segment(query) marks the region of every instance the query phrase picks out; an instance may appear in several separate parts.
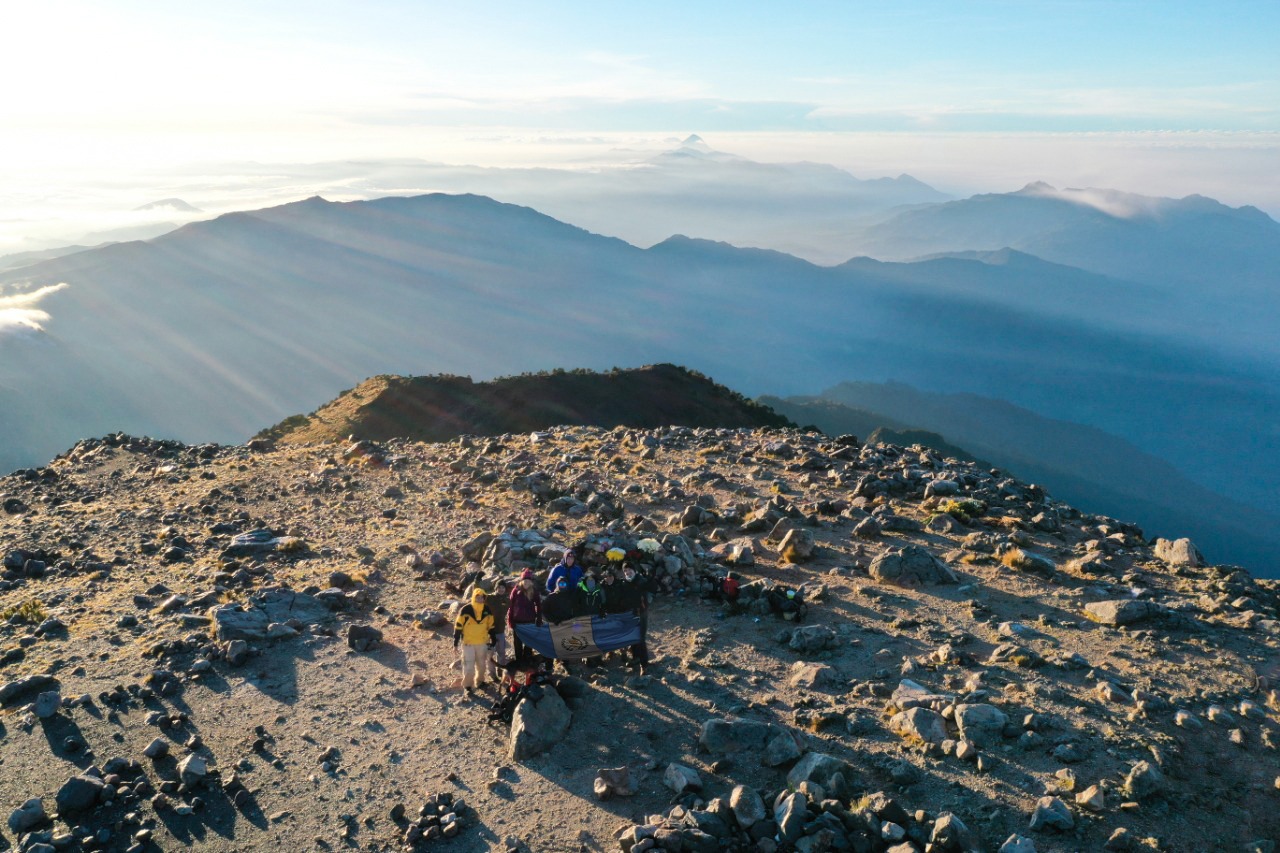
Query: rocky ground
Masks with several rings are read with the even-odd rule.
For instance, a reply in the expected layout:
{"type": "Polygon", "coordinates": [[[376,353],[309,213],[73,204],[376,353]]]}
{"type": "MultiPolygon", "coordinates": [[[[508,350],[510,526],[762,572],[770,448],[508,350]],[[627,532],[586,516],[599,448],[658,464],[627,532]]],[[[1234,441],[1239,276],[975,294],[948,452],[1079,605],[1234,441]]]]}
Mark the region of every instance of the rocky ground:
{"type": "Polygon", "coordinates": [[[1280,831],[1277,587],[1231,567],[1205,566],[1190,542],[1148,542],[1135,527],[1073,511],[1034,487],[926,452],[781,430],[566,430],[437,444],[192,447],[120,436],[83,443],[47,467],[0,479],[0,641],[0,802],[4,845],[35,851],[87,849],[650,850],[1270,850],[1280,831]],[[487,723],[484,703],[454,688],[446,585],[477,562],[492,575],[536,564],[568,542],[633,544],[639,536],[657,538],[663,593],[656,598],[650,632],[658,662],[648,675],[577,665],[545,701],[572,711],[567,733],[543,752],[513,759],[513,733],[487,723]],[[705,578],[730,563],[745,581],[744,613],[729,615],[697,594],[705,578]],[[811,609],[799,628],[770,615],[757,598],[770,583],[802,586],[811,609]]]}

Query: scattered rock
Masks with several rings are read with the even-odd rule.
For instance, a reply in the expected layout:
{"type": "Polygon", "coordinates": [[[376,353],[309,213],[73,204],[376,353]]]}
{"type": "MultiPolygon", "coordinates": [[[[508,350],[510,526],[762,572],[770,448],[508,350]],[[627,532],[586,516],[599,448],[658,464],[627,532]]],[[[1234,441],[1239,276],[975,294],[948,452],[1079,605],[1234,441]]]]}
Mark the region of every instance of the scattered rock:
{"type": "Polygon", "coordinates": [[[183,783],[192,786],[200,783],[208,773],[208,765],[204,758],[194,754],[188,756],[180,762],[177,768],[178,773],[183,783]]]}
{"type": "Polygon", "coordinates": [[[989,704],[959,704],[955,710],[955,717],[960,737],[978,747],[987,747],[999,742],[1002,738],[1004,729],[1008,721],[1007,715],[999,709],[989,704]]]}
{"type": "Polygon", "coordinates": [[[1202,554],[1189,538],[1173,540],[1157,538],[1153,547],[1154,554],[1159,559],[1172,566],[1203,567],[1206,563],[1202,554]]]}
{"type": "Polygon", "coordinates": [[[62,704],[62,698],[59,692],[55,691],[48,691],[38,695],[32,706],[32,712],[38,718],[45,719],[50,717],[57,713],[62,704]]]}
{"type": "Polygon", "coordinates": [[[916,545],[909,545],[904,547],[890,549],[875,558],[870,565],[869,572],[873,579],[885,583],[914,586],[958,583],[958,578],[950,568],[926,549],[916,545]]]}
{"type": "Polygon", "coordinates": [[[701,790],[702,784],[700,776],[696,770],[685,765],[673,762],[668,765],[664,773],[663,780],[666,785],[677,794],[681,794],[688,790],[701,790]]]}
{"type": "Polygon", "coordinates": [[[347,636],[347,645],[358,652],[367,652],[377,647],[382,641],[383,635],[380,630],[370,625],[361,625],[353,624],[348,627],[347,636]]]}
{"type": "Polygon", "coordinates": [[[783,560],[793,563],[805,562],[813,557],[816,547],[812,533],[805,529],[799,528],[793,528],[784,536],[779,546],[779,552],[783,560]]]}
{"type": "Polygon", "coordinates": [[[852,784],[857,777],[853,768],[845,761],[823,753],[810,752],[800,759],[787,776],[788,784],[794,789],[804,782],[809,782],[821,786],[826,793],[841,798],[847,798],[853,793],[852,784]]]}
{"type": "Polygon", "coordinates": [[[1038,800],[1030,820],[1030,829],[1034,831],[1041,830],[1054,830],[1062,832],[1068,831],[1074,827],[1075,822],[1068,806],[1057,797],[1045,796],[1038,800]]]}
{"type": "Polygon", "coordinates": [[[940,714],[923,707],[913,707],[892,716],[889,727],[900,736],[908,740],[939,745],[947,736],[945,720],[940,714]]]}
{"type": "Polygon", "coordinates": [[[97,804],[106,787],[102,780],[92,776],[82,775],[72,777],[63,784],[56,796],[56,808],[60,816],[73,815],[87,810],[97,804]]]}
{"type": "Polygon", "coordinates": [[[635,792],[628,767],[624,766],[616,768],[599,768],[594,784],[594,792],[597,799],[606,800],[615,796],[626,797],[632,796],[635,792]]]}
{"type": "Polygon", "coordinates": [[[812,653],[835,648],[838,638],[836,632],[827,626],[817,625],[801,626],[791,632],[788,644],[793,651],[804,653],[812,653]]]}
{"type": "Polygon", "coordinates": [[[1140,622],[1150,618],[1156,614],[1158,608],[1149,601],[1131,599],[1090,602],[1085,605],[1085,613],[1088,618],[1101,624],[1117,626],[1140,622]]]}
{"type": "Polygon", "coordinates": [[[25,695],[38,690],[45,690],[49,688],[56,688],[60,686],[57,679],[49,675],[37,674],[18,679],[0,686],[0,704],[9,704],[25,695]]]}
{"type": "Polygon", "coordinates": [[[1165,786],[1164,775],[1157,766],[1146,761],[1138,761],[1131,769],[1125,778],[1124,787],[1125,793],[1137,800],[1147,799],[1162,792],[1165,786]]]}
{"type": "Polygon", "coordinates": [[[16,833],[24,833],[46,822],[48,818],[42,800],[38,798],[31,798],[9,815],[8,824],[10,830],[16,833]]]}
{"type": "Polygon", "coordinates": [[[208,614],[212,621],[216,638],[223,641],[241,640],[248,642],[261,642],[266,640],[269,621],[267,614],[258,608],[247,609],[237,603],[212,607],[208,614]]]}
{"type": "Polygon", "coordinates": [[[732,790],[729,800],[729,806],[740,828],[744,830],[750,830],[752,826],[766,818],[767,814],[764,803],[759,793],[753,788],[743,785],[737,785],[732,790]]]}

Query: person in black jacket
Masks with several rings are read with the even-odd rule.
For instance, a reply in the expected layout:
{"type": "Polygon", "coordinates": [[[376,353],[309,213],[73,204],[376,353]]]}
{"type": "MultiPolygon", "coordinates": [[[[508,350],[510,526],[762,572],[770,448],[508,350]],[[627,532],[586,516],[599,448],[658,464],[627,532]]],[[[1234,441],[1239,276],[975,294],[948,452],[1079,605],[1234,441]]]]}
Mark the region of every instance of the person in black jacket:
{"type": "Polygon", "coordinates": [[[598,585],[595,573],[587,573],[579,584],[574,615],[583,617],[600,616],[605,615],[606,599],[605,590],[598,585]]]}
{"type": "Polygon", "coordinates": [[[642,672],[647,668],[649,661],[647,644],[648,608],[648,596],[650,588],[648,579],[638,574],[634,566],[629,563],[623,565],[623,578],[613,586],[611,597],[617,602],[615,612],[632,612],[639,618],[641,633],[640,641],[629,648],[632,656],[631,665],[640,668],[642,672]]]}
{"type": "Polygon", "coordinates": [[[574,617],[576,608],[576,592],[569,588],[567,580],[562,578],[558,581],[556,590],[546,596],[542,601],[542,616],[548,623],[557,623],[565,621],[574,617]]]}

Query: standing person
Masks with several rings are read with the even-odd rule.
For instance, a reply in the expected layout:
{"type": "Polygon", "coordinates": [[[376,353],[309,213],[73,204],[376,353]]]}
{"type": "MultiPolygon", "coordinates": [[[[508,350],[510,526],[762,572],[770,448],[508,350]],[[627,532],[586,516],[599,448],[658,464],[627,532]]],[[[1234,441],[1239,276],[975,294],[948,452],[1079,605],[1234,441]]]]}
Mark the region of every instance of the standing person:
{"type": "Polygon", "coordinates": [[[550,570],[546,585],[547,593],[556,592],[558,581],[562,578],[566,580],[570,589],[575,589],[582,580],[583,569],[578,563],[576,554],[571,548],[564,552],[561,561],[550,570]]]}
{"type": "Polygon", "coordinates": [[[530,652],[529,648],[521,641],[516,631],[516,626],[520,624],[542,624],[543,619],[542,606],[542,596],[531,569],[526,568],[521,574],[519,582],[511,591],[506,622],[512,628],[513,646],[516,660],[522,662],[527,660],[530,652]]]}
{"type": "Polygon", "coordinates": [[[477,684],[484,685],[486,678],[486,662],[489,650],[496,640],[496,620],[487,606],[487,596],[483,589],[475,588],[472,592],[471,603],[462,607],[455,623],[454,642],[455,649],[462,645],[462,683],[467,692],[472,693],[477,684]]]}
{"type": "Polygon", "coordinates": [[[640,576],[632,564],[626,563],[623,567],[623,580],[616,584],[612,596],[618,600],[618,606],[626,605],[627,611],[633,613],[639,618],[641,635],[640,641],[631,647],[632,666],[640,668],[642,672],[647,668],[649,661],[647,642],[649,583],[640,576]]]}
{"type": "Polygon", "coordinates": [[[542,613],[546,622],[557,623],[573,618],[575,593],[569,588],[567,579],[559,578],[555,591],[546,596],[542,603],[542,613]]]}
{"type": "Polygon", "coordinates": [[[595,616],[601,616],[605,615],[606,597],[604,589],[597,584],[595,573],[587,573],[579,584],[575,615],[588,617],[595,616]]]}
{"type": "Polygon", "coordinates": [[[508,662],[509,654],[505,628],[508,613],[510,586],[512,582],[510,578],[500,578],[495,581],[493,592],[487,597],[487,605],[493,616],[495,628],[494,641],[486,660],[487,670],[494,683],[499,683],[502,677],[501,668],[508,662]]]}

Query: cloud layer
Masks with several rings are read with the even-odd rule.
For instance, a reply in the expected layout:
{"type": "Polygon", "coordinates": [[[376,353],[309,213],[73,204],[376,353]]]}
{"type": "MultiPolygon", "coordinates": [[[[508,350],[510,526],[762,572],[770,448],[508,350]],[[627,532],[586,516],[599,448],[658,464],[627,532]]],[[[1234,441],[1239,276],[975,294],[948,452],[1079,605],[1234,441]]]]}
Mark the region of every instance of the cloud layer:
{"type": "Polygon", "coordinates": [[[17,333],[43,332],[43,324],[50,319],[49,313],[36,307],[44,298],[67,287],[64,282],[54,285],[46,286],[27,292],[0,297],[0,336],[17,333]]]}

